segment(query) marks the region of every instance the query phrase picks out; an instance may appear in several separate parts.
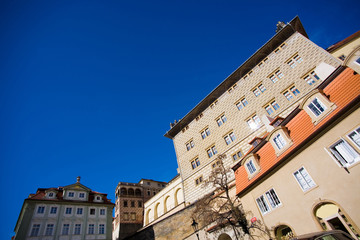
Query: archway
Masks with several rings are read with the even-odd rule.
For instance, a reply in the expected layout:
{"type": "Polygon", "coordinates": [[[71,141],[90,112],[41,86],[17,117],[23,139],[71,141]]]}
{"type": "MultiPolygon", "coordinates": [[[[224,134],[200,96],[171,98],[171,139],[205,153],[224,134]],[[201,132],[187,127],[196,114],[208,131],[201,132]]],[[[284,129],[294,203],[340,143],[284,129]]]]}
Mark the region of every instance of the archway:
{"type": "Polygon", "coordinates": [[[352,235],[357,240],[360,236],[354,228],[358,228],[356,226],[350,219],[341,209],[339,206],[333,203],[329,202],[323,202],[315,207],[314,210],[314,214],[316,218],[317,219],[324,230],[341,230],[352,235]]]}
{"type": "Polygon", "coordinates": [[[160,215],[160,211],[159,207],[160,203],[156,203],[154,213],[154,220],[158,218],[161,214],[160,215]]]}
{"type": "Polygon", "coordinates": [[[169,196],[166,196],[165,200],[164,201],[164,213],[165,213],[170,209],[167,208],[169,200],[169,196]]]}
{"type": "Polygon", "coordinates": [[[178,188],[175,193],[175,206],[179,205],[180,201],[181,203],[183,198],[182,192],[182,189],[180,188],[178,188]]]}
{"type": "Polygon", "coordinates": [[[150,221],[150,217],[151,209],[150,209],[146,212],[145,221],[145,225],[148,225],[150,221]]]}
{"type": "Polygon", "coordinates": [[[218,238],[218,240],[232,240],[232,239],[228,234],[224,233],[222,233],[218,238]]]}
{"type": "Polygon", "coordinates": [[[129,195],[133,196],[134,194],[134,189],[130,188],[128,190],[128,195],[129,195]]]}
{"type": "Polygon", "coordinates": [[[274,233],[277,240],[284,240],[293,238],[294,234],[292,230],[289,226],[285,225],[280,225],[275,228],[274,233]]]}

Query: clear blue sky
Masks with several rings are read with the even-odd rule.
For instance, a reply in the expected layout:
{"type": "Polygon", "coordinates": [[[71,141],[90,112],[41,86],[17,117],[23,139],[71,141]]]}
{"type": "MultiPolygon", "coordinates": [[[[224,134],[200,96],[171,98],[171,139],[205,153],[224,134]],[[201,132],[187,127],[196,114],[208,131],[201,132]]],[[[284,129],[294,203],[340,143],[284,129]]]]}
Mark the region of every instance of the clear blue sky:
{"type": "Polygon", "coordinates": [[[24,199],[39,187],[56,187],[74,183],[77,176],[81,175],[83,184],[96,191],[107,193],[113,201],[115,188],[119,181],[138,182],[141,178],[168,181],[176,175],[177,162],[172,141],[163,136],[169,128],[169,123],[181,118],[270,38],[275,34],[276,24],[279,20],[288,22],[298,14],[311,40],[324,48],[360,30],[359,14],[360,6],[359,1],[292,1],[291,5],[284,1],[220,1],[216,0],[196,1],[119,1],[49,1],[35,0],[31,1],[1,0],[0,5],[0,154],[1,214],[0,239],[10,239],[24,199]]]}

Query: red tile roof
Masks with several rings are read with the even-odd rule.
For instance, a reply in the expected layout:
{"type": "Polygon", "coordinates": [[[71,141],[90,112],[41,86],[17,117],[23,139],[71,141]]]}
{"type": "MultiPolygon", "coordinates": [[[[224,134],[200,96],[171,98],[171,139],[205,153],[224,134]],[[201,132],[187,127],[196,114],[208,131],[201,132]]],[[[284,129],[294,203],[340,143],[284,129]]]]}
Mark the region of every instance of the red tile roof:
{"type": "Polygon", "coordinates": [[[340,47],[348,43],[349,42],[350,42],[354,39],[360,37],[360,31],[357,31],[357,32],[351,35],[343,40],[340,41],[332,45],[326,49],[330,53],[334,51],[340,47]]]}
{"type": "Polygon", "coordinates": [[[295,114],[291,114],[286,118],[284,119],[285,125],[289,132],[293,143],[288,149],[279,156],[275,155],[275,151],[270,142],[263,142],[260,145],[260,149],[253,148],[248,153],[255,150],[259,157],[259,162],[261,170],[258,174],[249,180],[245,168],[239,164],[235,165],[232,169],[235,171],[236,185],[236,192],[238,195],[244,193],[253,186],[260,180],[268,175],[273,168],[282,162],[310,138],[333,120],[339,117],[338,114],[343,114],[343,112],[350,103],[360,101],[360,76],[351,69],[347,68],[333,79],[323,90],[325,95],[329,97],[329,100],[337,106],[330,114],[323,119],[318,124],[314,125],[309,115],[303,110],[294,111],[295,114]]]}

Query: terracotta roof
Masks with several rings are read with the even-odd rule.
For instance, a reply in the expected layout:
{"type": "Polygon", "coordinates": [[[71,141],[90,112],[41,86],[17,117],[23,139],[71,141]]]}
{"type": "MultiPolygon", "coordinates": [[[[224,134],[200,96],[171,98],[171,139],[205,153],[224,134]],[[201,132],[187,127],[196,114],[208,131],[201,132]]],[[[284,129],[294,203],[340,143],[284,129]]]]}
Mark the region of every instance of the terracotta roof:
{"type": "Polygon", "coordinates": [[[332,45],[326,49],[327,51],[331,53],[332,52],[346,44],[359,37],[360,37],[360,31],[357,31],[357,32],[351,35],[343,40],[340,41],[332,45]]]}
{"type": "Polygon", "coordinates": [[[56,188],[38,188],[37,192],[34,194],[30,194],[28,198],[25,200],[38,200],[51,201],[55,201],[60,202],[58,201],[65,202],[92,202],[93,204],[94,195],[99,195],[99,194],[103,196],[103,202],[101,203],[109,204],[113,204],[110,199],[107,198],[107,194],[101,193],[94,191],[90,191],[89,194],[88,201],[68,200],[63,199],[63,187],[60,187],[56,188]],[[49,190],[57,191],[56,197],[54,198],[45,198],[46,192],[50,191],[49,190]]]}
{"type": "Polygon", "coordinates": [[[288,115],[292,118],[290,119],[285,118],[284,122],[286,122],[285,126],[288,130],[293,143],[286,151],[279,156],[275,155],[275,151],[270,142],[263,141],[259,148],[252,150],[258,154],[261,171],[249,181],[245,168],[238,163],[232,168],[235,172],[236,182],[236,193],[241,195],[263,178],[275,167],[280,163],[284,161],[298,149],[303,144],[310,138],[311,138],[326,126],[338,118],[338,114],[343,114],[347,106],[354,102],[358,103],[360,98],[360,75],[354,73],[353,69],[347,68],[342,72],[332,81],[324,88],[324,94],[330,98],[328,99],[337,106],[332,112],[316,125],[313,124],[309,115],[303,110],[294,111],[295,114],[288,115]]]}

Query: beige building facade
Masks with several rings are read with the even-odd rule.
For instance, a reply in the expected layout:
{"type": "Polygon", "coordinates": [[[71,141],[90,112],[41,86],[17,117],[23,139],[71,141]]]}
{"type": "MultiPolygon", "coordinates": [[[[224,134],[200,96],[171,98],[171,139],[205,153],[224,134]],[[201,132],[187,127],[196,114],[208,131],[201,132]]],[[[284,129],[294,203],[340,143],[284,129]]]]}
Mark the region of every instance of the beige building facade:
{"type": "Polygon", "coordinates": [[[150,199],[144,204],[144,210],[145,214],[144,219],[144,227],[155,223],[169,216],[174,213],[179,211],[185,207],[184,199],[184,195],[183,191],[182,182],[180,175],[178,175],[168,183],[164,189],[163,189],[150,199]]]}
{"type": "Polygon", "coordinates": [[[169,131],[165,135],[173,140],[181,176],[183,180],[185,201],[189,205],[214,189],[208,188],[202,188],[202,182],[207,179],[211,171],[216,165],[216,156],[224,153],[227,157],[222,161],[226,167],[231,167],[237,163],[252,146],[249,142],[258,137],[262,137],[267,131],[266,127],[271,120],[278,116],[286,116],[297,106],[297,102],[304,98],[304,96],[319,85],[332,71],[340,65],[340,61],[308,39],[299,19],[297,17],[284,26],[264,45],[207,96],[179,122],[174,123],[169,131]]]}
{"type": "Polygon", "coordinates": [[[249,218],[255,217],[265,224],[273,236],[279,239],[286,239],[308,233],[326,230],[340,229],[350,234],[354,239],[360,239],[360,209],[358,204],[360,200],[360,190],[358,186],[360,174],[360,76],[352,69],[346,68],[333,79],[329,79],[316,90],[311,92],[293,113],[287,117],[259,143],[259,147],[255,148],[250,152],[233,168],[235,172],[237,193],[244,207],[250,214],[249,218]],[[324,108],[317,112],[318,116],[313,115],[312,103],[316,101],[322,101],[324,108]],[[254,172],[250,173],[248,162],[253,160],[255,167],[254,172]],[[283,141],[277,142],[278,136],[282,136],[283,141]]]}

